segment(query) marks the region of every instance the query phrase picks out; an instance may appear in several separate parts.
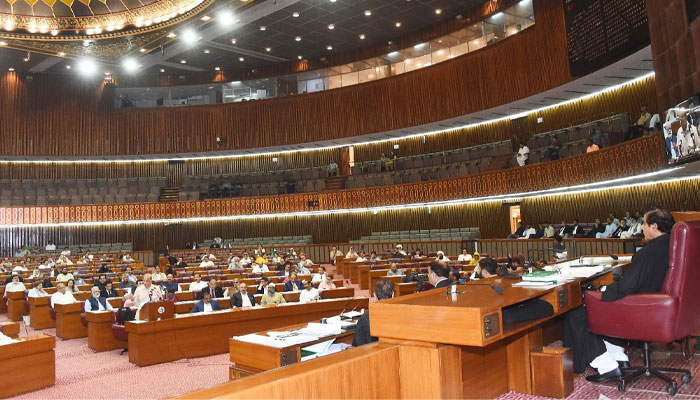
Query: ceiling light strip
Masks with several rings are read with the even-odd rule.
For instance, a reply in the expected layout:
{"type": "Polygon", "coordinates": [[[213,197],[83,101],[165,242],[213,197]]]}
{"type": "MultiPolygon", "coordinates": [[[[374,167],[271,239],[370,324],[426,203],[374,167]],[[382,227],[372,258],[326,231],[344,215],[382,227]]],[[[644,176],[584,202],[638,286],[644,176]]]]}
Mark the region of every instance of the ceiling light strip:
{"type": "MultiPolygon", "coordinates": [[[[243,154],[178,157],[173,156],[160,158],[104,159],[56,159],[52,158],[19,160],[13,159],[0,159],[0,164],[6,163],[11,164],[51,164],[55,163],[64,164],[88,164],[93,163],[97,164],[112,163],[146,163],[176,161],[219,160],[266,156],[278,156],[282,154],[287,154],[303,152],[310,152],[328,150],[350,146],[350,144],[337,144],[317,147],[304,147],[292,150],[280,150],[243,154]]],[[[473,128],[498,122],[515,119],[596,97],[638,83],[655,76],[654,71],[637,78],[579,97],[536,109],[493,119],[437,130],[430,131],[391,138],[370,140],[353,144],[351,146],[360,146],[405,140],[422,137],[431,136],[458,130],[473,128]]]]}
{"type": "Polygon", "coordinates": [[[104,221],[96,222],[47,223],[37,224],[20,224],[14,225],[0,224],[0,230],[4,230],[17,228],[76,227],[106,226],[144,224],[161,224],[184,223],[211,221],[231,221],[257,219],[266,219],[313,216],[339,215],[371,212],[375,213],[387,211],[456,206],[476,203],[513,201],[532,198],[538,198],[596,192],[608,190],[629,190],[629,189],[668,183],[700,179],[700,174],[684,177],[673,177],[659,180],[658,177],[680,170],[682,168],[673,168],[627,177],[592,183],[528,192],[451,200],[385,206],[330,210],[306,211],[272,214],[261,214],[183,218],[176,218],[141,220],[104,221]],[[654,178],[648,181],[627,183],[623,186],[610,187],[609,185],[625,183],[639,178],[643,179],[654,178]]]}

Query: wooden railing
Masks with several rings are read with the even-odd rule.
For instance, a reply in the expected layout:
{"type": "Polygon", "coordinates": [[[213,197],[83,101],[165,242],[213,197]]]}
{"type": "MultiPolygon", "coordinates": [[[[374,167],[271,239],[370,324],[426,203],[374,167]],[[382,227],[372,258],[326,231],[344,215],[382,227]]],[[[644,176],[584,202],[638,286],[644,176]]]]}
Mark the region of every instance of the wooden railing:
{"type": "Polygon", "coordinates": [[[555,161],[495,172],[418,183],[329,192],[261,197],[222,199],[186,202],[22,207],[12,207],[0,208],[0,225],[43,224],[140,220],[272,214],[309,211],[308,201],[319,200],[318,210],[336,210],[429,202],[528,192],[599,181],[659,170],[665,165],[665,144],[659,133],[590,153],[555,161]]]}

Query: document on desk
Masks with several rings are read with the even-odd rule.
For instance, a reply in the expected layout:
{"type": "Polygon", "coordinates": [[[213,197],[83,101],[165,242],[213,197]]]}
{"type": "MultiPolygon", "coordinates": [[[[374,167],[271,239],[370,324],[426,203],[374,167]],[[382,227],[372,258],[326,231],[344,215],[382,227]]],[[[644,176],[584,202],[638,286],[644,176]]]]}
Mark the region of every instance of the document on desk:
{"type": "Polygon", "coordinates": [[[255,334],[249,334],[247,335],[233,337],[234,340],[278,348],[282,348],[314,341],[318,340],[318,337],[314,336],[301,334],[288,336],[283,338],[279,337],[273,337],[255,334]]]}
{"type": "Polygon", "coordinates": [[[550,282],[534,281],[522,281],[517,283],[512,284],[512,287],[522,287],[530,289],[540,289],[544,290],[553,288],[561,284],[555,284],[550,282]]]}
{"type": "Polygon", "coordinates": [[[302,328],[297,331],[300,333],[320,337],[324,337],[333,335],[337,335],[342,333],[342,324],[329,324],[313,323],[309,323],[306,328],[302,328]]]}
{"type": "Polygon", "coordinates": [[[605,266],[602,265],[598,266],[591,266],[577,267],[573,266],[569,267],[565,267],[560,270],[560,274],[568,278],[587,278],[595,274],[602,272],[605,268],[605,266]]]}

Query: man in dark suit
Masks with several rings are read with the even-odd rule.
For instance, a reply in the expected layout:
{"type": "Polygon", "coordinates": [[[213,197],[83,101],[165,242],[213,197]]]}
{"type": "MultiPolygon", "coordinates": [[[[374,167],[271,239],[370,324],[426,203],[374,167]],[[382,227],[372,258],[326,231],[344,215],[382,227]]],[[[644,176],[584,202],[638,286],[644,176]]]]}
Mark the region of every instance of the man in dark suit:
{"type": "Polygon", "coordinates": [[[433,261],[429,264],[428,279],[429,283],[435,287],[433,288],[442,288],[450,286],[449,275],[449,269],[446,263],[438,261],[433,261]]]}
{"type": "Polygon", "coordinates": [[[296,272],[292,272],[291,274],[290,272],[290,279],[286,282],[285,283],[285,291],[299,291],[303,289],[303,286],[301,281],[297,279],[297,275],[296,272]]]}
{"type": "Polygon", "coordinates": [[[573,225],[570,226],[570,236],[580,238],[585,236],[584,228],[580,226],[578,221],[579,220],[575,219],[573,221],[573,225]]]}
{"type": "Polygon", "coordinates": [[[205,312],[209,312],[216,311],[221,309],[217,301],[211,299],[209,292],[203,292],[203,299],[196,303],[194,307],[191,311],[191,313],[205,312]]]}
{"type": "Polygon", "coordinates": [[[217,285],[216,280],[215,278],[211,278],[209,282],[207,287],[202,290],[202,293],[210,293],[211,296],[215,298],[222,298],[223,296],[223,288],[218,286],[217,285]]]}
{"type": "Polygon", "coordinates": [[[116,289],[113,288],[113,285],[111,281],[107,281],[104,286],[104,289],[101,290],[100,295],[102,297],[109,298],[116,297],[120,297],[116,289]]]}
{"type": "Polygon", "coordinates": [[[254,297],[252,293],[247,292],[247,283],[240,283],[239,287],[239,291],[235,293],[231,296],[231,308],[240,307],[251,307],[255,306],[255,302],[254,297]]]}
{"type": "MultiPolygon", "coordinates": [[[[354,332],[352,346],[359,346],[379,340],[378,338],[370,335],[370,325],[369,312],[366,311],[358,320],[357,325],[354,332]]],[[[391,298],[394,296],[394,284],[390,281],[381,279],[377,281],[374,287],[374,294],[378,301],[391,298]]]]}

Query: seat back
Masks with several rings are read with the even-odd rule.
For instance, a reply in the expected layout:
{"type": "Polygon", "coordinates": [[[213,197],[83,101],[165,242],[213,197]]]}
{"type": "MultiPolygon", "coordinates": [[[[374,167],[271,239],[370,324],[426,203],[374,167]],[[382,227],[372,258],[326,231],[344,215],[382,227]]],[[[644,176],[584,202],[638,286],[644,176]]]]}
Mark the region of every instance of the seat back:
{"type": "Polygon", "coordinates": [[[661,292],[679,299],[679,311],[675,316],[677,320],[675,327],[676,337],[685,337],[700,326],[700,296],[696,295],[700,292],[700,267],[696,264],[700,257],[700,221],[677,222],[672,229],[669,254],[669,268],[661,292]]]}

